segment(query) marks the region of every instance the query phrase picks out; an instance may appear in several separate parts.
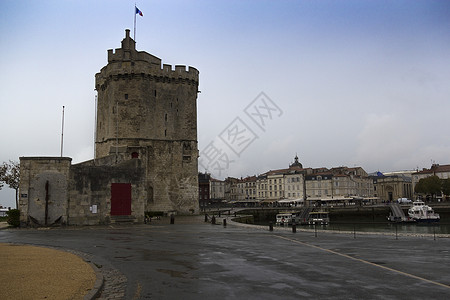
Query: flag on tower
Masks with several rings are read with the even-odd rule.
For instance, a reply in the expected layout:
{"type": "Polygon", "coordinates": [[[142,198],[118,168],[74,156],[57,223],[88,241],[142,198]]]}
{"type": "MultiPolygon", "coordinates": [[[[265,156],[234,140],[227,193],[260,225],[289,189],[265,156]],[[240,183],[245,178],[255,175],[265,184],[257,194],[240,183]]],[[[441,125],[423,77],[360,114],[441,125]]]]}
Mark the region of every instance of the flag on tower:
{"type": "Polygon", "coordinates": [[[135,5],[135,14],[140,14],[138,15],[143,16],[142,10],[141,12],[135,5]]]}

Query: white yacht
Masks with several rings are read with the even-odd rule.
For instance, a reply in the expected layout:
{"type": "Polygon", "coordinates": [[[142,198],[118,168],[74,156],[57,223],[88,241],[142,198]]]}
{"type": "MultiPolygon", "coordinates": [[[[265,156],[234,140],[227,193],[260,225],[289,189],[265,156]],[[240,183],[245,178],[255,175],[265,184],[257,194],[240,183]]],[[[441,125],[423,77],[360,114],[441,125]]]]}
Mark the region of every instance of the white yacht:
{"type": "Polygon", "coordinates": [[[426,223],[439,222],[440,218],[439,214],[435,213],[433,209],[422,201],[418,200],[417,200],[415,201],[414,201],[412,206],[409,208],[408,212],[408,216],[413,220],[416,222],[421,223],[426,223]]]}

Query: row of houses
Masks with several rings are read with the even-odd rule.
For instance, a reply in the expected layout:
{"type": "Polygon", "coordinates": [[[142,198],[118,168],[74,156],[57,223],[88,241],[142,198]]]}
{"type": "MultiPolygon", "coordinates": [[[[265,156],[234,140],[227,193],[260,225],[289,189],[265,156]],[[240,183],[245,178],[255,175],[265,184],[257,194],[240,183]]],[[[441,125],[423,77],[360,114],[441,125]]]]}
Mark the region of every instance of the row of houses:
{"type": "Polygon", "coordinates": [[[280,205],[284,204],[291,205],[313,205],[318,201],[338,204],[354,203],[355,199],[364,203],[381,203],[390,202],[400,198],[412,199],[414,195],[414,187],[421,178],[436,175],[443,179],[450,178],[450,165],[441,166],[435,165],[430,169],[384,173],[377,172],[369,174],[361,167],[357,167],[313,168],[304,168],[296,156],[293,163],[284,169],[270,170],[262,174],[240,178],[229,177],[224,180],[214,179],[209,173],[199,173],[199,198],[200,208],[224,202],[231,203],[239,203],[247,205],[257,204],[280,205]]]}

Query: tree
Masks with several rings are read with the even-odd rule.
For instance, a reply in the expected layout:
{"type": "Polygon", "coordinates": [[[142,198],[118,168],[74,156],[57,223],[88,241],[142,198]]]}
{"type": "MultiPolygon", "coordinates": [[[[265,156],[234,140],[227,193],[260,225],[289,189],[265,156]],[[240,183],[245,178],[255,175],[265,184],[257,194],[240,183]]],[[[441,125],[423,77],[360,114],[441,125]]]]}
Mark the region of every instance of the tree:
{"type": "Polygon", "coordinates": [[[9,187],[15,190],[16,194],[16,208],[18,208],[18,194],[20,178],[20,165],[18,162],[12,161],[10,159],[9,163],[3,162],[3,163],[0,167],[0,183],[2,182],[6,183],[9,187]]]}
{"type": "Polygon", "coordinates": [[[5,175],[6,171],[6,169],[2,164],[0,167],[0,191],[4,185],[2,179],[5,175]]]}
{"type": "Polygon", "coordinates": [[[414,189],[416,193],[433,195],[432,196],[433,200],[434,199],[436,194],[440,194],[441,193],[442,185],[440,178],[437,176],[431,176],[429,177],[420,179],[418,183],[416,184],[415,189],[414,189]]]}
{"type": "Polygon", "coordinates": [[[417,183],[414,188],[414,192],[418,194],[426,194],[426,190],[425,185],[423,177],[422,179],[420,179],[417,183]]]}

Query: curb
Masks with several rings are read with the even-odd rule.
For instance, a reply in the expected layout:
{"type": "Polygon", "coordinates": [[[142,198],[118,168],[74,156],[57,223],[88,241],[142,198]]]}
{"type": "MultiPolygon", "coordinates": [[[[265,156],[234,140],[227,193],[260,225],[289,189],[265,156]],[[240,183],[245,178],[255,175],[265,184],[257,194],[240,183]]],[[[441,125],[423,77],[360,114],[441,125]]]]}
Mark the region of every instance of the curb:
{"type": "Polygon", "coordinates": [[[94,284],[94,287],[85,295],[83,299],[86,300],[91,300],[95,299],[99,297],[103,289],[104,285],[104,278],[99,268],[93,263],[84,259],[84,258],[79,256],[80,255],[74,254],[79,257],[84,261],[89,264],[94,271],[96,275],[96,280],[94,284]]]}

